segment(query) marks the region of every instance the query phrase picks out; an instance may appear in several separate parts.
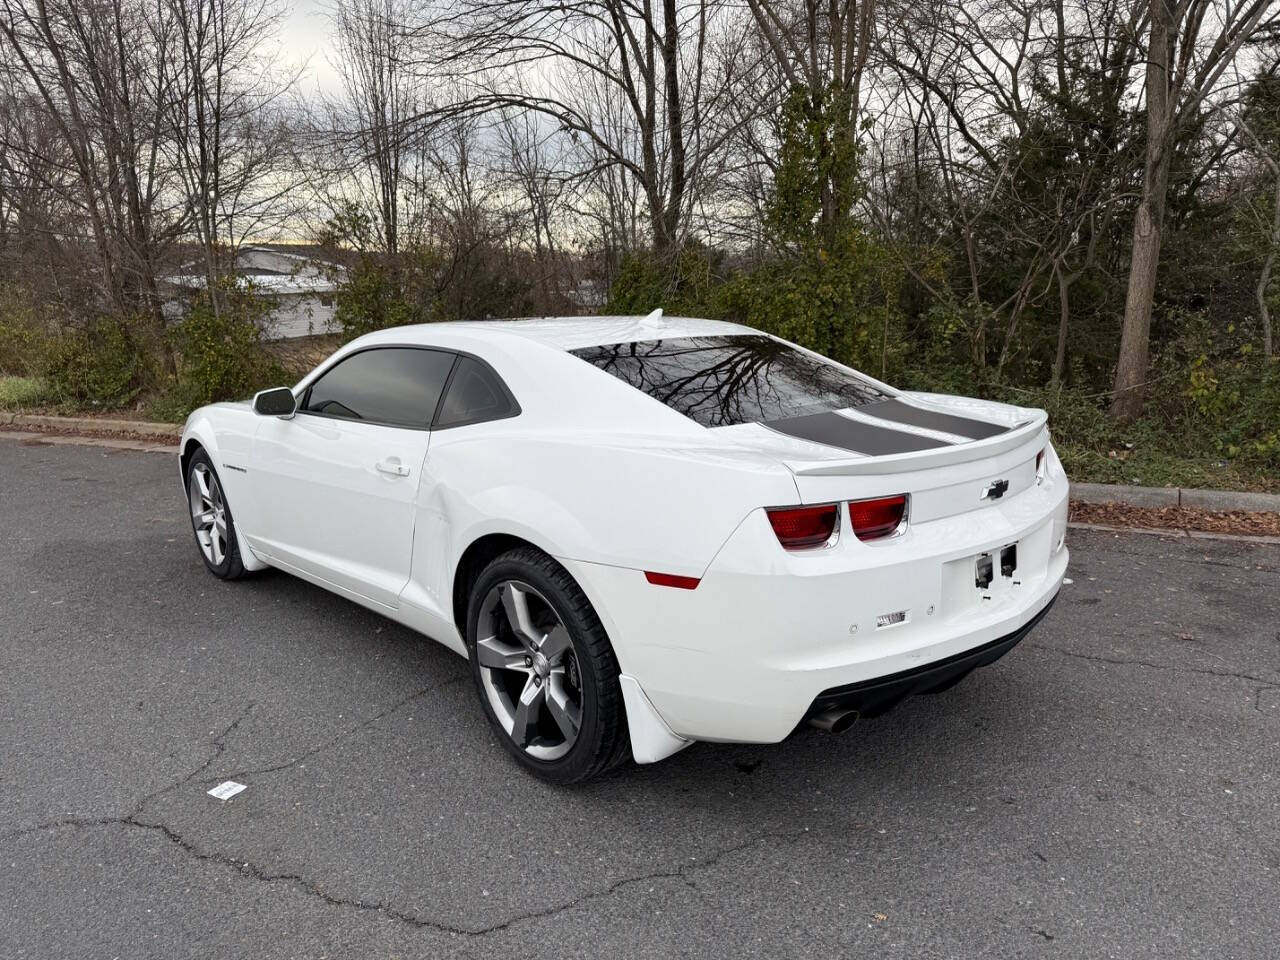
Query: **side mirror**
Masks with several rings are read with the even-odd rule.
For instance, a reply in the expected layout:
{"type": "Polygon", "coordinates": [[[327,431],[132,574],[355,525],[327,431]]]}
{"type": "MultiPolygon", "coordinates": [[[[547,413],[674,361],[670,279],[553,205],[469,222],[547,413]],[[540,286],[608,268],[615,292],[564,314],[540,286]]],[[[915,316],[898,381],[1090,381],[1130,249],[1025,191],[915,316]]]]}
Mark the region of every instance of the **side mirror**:
{"type": "Polygon", "coordinates": [[[253,399],[253,408],[256,414],[264,416],[273,416],[287,419],[295,416],[297,403],[292,390],[286,387],[281,387],[258,392],[253,399]]]}

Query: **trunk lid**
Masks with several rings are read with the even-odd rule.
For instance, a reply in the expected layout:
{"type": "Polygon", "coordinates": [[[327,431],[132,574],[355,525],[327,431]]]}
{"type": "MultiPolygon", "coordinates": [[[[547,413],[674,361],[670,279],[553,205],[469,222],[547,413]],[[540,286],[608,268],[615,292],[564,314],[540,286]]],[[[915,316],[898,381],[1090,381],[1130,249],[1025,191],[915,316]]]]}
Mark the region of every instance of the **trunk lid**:
{"type": "Polygon", "coordinates": [[[903,393],[895,397],[892,405],[873,405],[785,421],[743,424],[717,429],[737,442],[781,461],[792,473],[801,503],[810,504],[906,494],[910,497],[909,513],[912,522],[924,522],[990,506],[1030,488],[1036,481],[1038,455],[1049,443],[1045,411],[965,398],[903,393]]]}

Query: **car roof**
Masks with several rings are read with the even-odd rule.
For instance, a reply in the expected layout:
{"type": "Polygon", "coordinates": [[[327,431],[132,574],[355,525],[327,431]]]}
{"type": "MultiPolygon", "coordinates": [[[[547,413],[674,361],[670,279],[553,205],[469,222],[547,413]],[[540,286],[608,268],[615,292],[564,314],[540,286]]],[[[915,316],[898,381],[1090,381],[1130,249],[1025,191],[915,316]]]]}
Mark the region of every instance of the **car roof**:
{"type": "MultiPolygon", "coordinates": [[[[449,334],[458,334],[467,339],[474,337],[518,337],[563,350],[573,350],[599,345],[702,336],[726,336],[758,334],[757,330],[740,324],[696,318],[668,317],[656,312],[645,316],[584,316],[505,320],[443,322],[390,328],[379,332],[375,339],[394,339],[401,343],[419,341],[428,345],[447,345],[440,341],[452,339],[449,334]]],[[[367,342],[375,338],[361,338],[367,342]]]]}

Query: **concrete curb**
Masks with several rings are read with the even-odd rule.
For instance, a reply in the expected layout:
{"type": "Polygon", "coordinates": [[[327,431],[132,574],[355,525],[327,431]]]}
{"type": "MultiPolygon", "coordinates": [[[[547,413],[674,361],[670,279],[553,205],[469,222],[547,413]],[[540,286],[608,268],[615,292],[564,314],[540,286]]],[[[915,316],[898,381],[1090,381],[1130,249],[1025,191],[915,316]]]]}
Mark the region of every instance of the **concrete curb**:
{"type": "Polygon", "coordinates": [[[63,445],[90,446],[108,449],[138,452],[159,453],[169,456],[176,456],[176,446],[171,443],[136,439],[97,437],[51,433],[34,430],[3,430],[4,423],[0,421],[0,440],[11,440],[38,446],[58,446],[63,445]]]}
{"type": "Polygon", "coordinates": [[[1071,488],[1071,499],[1084,503],[1113,503],[1138,507],[1191,507],[1213,511],[1280,512],[1280,495],[1235,491],[1226,491],[1183,488],[1164,488],[1082,483],[1072,483],[1071,488]]]}
{"type": "Polygon", "coordinates": [[[29,430],[56,430],[87,434],[113,436],[180,437],[183,428],[175,424],[87,417],[71,417],[31,414],[1,414],[0,425],[29,430]]]}

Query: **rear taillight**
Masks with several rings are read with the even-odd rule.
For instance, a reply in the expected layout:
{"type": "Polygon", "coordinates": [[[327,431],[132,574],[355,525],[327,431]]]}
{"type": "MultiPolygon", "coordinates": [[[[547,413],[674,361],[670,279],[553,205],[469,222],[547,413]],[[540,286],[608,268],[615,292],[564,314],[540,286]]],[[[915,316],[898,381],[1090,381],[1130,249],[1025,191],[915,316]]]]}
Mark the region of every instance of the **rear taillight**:
{"type": "Polygon", "coordinates": [[[870,541],[890,536],[897,532],[905,515],[907,498],[904,494],[896,496],[855,501],[849,503],[851,524],[853,531],[860,541],[870,541]]]}
{"type": "Polygon", "coordinates": [[[839,508],[835,503],[826,505],[767,509],[766,513],[773,529],[783,547],[792,550],[822,546],[831,540],[838,526],[839,508]]]}

